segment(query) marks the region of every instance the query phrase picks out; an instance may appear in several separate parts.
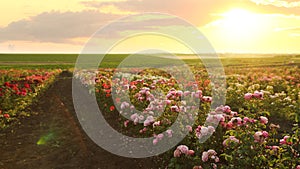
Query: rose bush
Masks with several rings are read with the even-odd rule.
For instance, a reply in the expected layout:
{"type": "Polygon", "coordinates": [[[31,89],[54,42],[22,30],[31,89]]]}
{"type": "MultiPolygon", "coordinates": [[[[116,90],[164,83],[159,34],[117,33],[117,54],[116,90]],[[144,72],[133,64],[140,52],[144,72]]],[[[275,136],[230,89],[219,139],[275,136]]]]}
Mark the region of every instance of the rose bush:
{"type": "Polygon", "coordinates": [[[25,109],[31,104],[32,104],[34,100],[39,93],[43,91],[55,80],[55,76],[57,76],[61,71],[60,69],[54,70],[23,70],[12,69],[8,70],[0,70],[0,128],[6,127],[11,122],[17,120],[18,116],[26,116],[30,115],[25,109]]]}
{"type": "Polygon", "coordinates": [[[300,137],[299,130],[300,108],[300,75],[297,67],[267,68],[235,68],[226,69],[227,79],[227,86],[226,105],[220,105],[214,110],[210,110],[212,87],[210,83],[208,74],[202,68],[192,67],[196,80],[195,82],[175,78],[165,72],[148,69],[133,76],[130,80],[121,77],[125,74],[119,74],[118,78],[113,79],[114,69],[99,69],[95,79],[90,78],[91,73],[78,73],[77,77],[85,86],[96,85],[95,93],[99,102],[99,106],[109,117],[109,112],[117,114],[117,122],[123,133],[135,137],[145,137],[154,136],[153,145],[160,144],[160,140],[170,138],[175,131],[169,130],[169,126],[175,121],[179,113],[184,114],[187,123],[196,115],[195,125],[182,125],[180,129],[190,132],[181,142],[179,146],[163,154],[164,164],[169,168],[298,168],[300,163],[300,137]],[[182,99],[199,99],[200,106],[191,105],[182,99]],[[203,144],[199,140],[204,138],[209,138],[203,144]],[[126,93],[129,93],[130,100],[125,99],[126,93]],[[218,128],[212,125],[219,122],[218,128]],[[110,107],[115,105],[116,109],[110,107]],[[163,130],[168,132],[162,134],[163,130]],[[112,94],[117,97],[112,98],[112,94]]]}

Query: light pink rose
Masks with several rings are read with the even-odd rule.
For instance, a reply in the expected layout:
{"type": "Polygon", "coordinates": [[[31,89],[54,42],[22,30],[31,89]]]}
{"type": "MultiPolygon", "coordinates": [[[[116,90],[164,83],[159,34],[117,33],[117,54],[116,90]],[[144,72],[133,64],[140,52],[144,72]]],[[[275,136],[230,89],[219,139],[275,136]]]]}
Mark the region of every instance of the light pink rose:
{"type": "Polygon", "coordinates": [[[174,112],[179,112],[179,110],[178,106],[171,106],[171,111],[174,112]]]}
{"type": "Polygon", "coordinates": [[[246,124],[246,123],[251,121],[250,120],[248,117],[244,117],[243,119],[243,123],[246,124]]]}
{"type": "Polygon", "coordinates": [[[181,153],[180,150],[176,149],[173,154],[175,158],[178,157],[180,157],[181,153]]]}
{"type": "Polygon", "coordinates": [[[246,93],[244,96],[245,101],[246,100],[250,100],[252,98],[252,94],[250,93],[246,93]]]}
{"type": "Polygon", "coordinates": [[[212,149],[210,149],[207,151],[209,154],[210,155],[217,155],[216,151],[212,149]]]}
{"type": "Polygon", "coordinates": [[[159,121],[157,121],[153,123],[153,128],[157,127],[155,126],[160,126],[161,122],[159,121]]]}
{"type": "Polygon", "coordinates": [[[204,162],[208,161],[209,156],[208,152],[203,152],[202,155],[202,161],[204,162]]]}
{"type": "Polygon", "coordinates": [[[208,96],[203,96],[202,99],[202,101],[207,102],[212,102],[212,97],[208,96]]]}
{"type": "Polygon", "coordinates": [[[203,169],[202,166],[194,166],[193,169],[203,169]]]}
{"type": "Polygon", "coordinates": [[[257,131],[254,135],[255,142],[262,142],[261,138],[262,134],[262,132],[261,131],[257,131]]]}
{"type": "Polygon", "coordinates": [[[263,97],[263,92],[255,91],[253,95],[255,97],[259,99],[262,99],[263,97]]]}
{"type": "Polygon", "coordinates": [[[216,157],[215,160],[216,163],[220,162],[219,161],[219,157],[216,157]]]}
{"type": "Polygon", "coordinates": [[[223,112],[226,113],[230,113],[231,112],[231,108],[228,106],[224,106],[223,108],[223,112]]]}
{"type": "Polygon", "coordinates": [[[268,122],[268,118],[263,116],[260,116],[260,122],[263,124],[267,124],[268,122]]]}
{"type": "Polygon", "coordinates": [[[187,125],[186,127],[189,132],[192,132],[193,129],[192,128],[190,125],[187,125]]]}
{"type": "Polygon", "coordinates": [[[200,135],[207,135],[209,132],[207,127],[202,126],[201,129],[200,133],[202,134],[200,135]]]}
{"type": "Polygon", "coordinates": [[[280,139],[280,144],[289,144],[289,145],[293,143],[291,142],[289,142],[286,140],[290,138],[290,136],[284,136],[283,139],[280,139]]]}
{"type": "Polygon", "coordinates": [[[224,140],[223,142],[223,146],[226,147],[227,147],[229,142],[232,142],[239,143],[239,140],[234,137],[236,136],[230,136],[230,137],[224,140]]]}
{"type": "Polygon", "coordinates": [[[193,156],[195,152],[193,151],[195,150],[188,150],[188,151],[187,155],[192,156],[193,156]]]}
{"type": "Polygon", "coordinates": [[[181,145],[176,148],[182,152],[182,153],[187,154],[189,149],[188,148],[186,145],[181,145]]]}
{"type": "Polygon", "coordinates": [[[160,134],[159,134],[155,137],[159,140],[162,140],[164,136],[162,133],[160,134]]]}
{"type": "Polygon", "coordinates": [[[215,128],[212,126],[208,126],[208,132],[211,133],[215,132],[215,128]]]}
{"type": "Polygon", "coordinates": [[[267,131],[262,131],[262,136],[266,138],[270,137],[269,136],[269,135],[267,131]]]}
{"type": "Polygon", "coordinates": [[[242,124],[242,119],[239,117],[237,117],[236,120],[237,120],[237,124],[240,125],[242,124]]]}
{"type": "Polygon", "coordinates": [[[183,92],[179,90],[179,92],[178,90],[176,94],[180,97],[183,95],[183,92]]]}
{"type": "Polygon", "coordinates": [[[168,105],[172,104],[171,103],[171,100],[167,100],[164,102],[168,105]]]}
{"type": "Polygon", "coordinates": [[[184,94],[184,96],[186,96],[190,95],[191,92],[189,91],[185,91],[184,94]]]}
{"type": "Polygon", "coordinates": [[[166,132],[168,136],[168,137],[172,137],[173,131],[170,129],[169,128],[166,132]]]}

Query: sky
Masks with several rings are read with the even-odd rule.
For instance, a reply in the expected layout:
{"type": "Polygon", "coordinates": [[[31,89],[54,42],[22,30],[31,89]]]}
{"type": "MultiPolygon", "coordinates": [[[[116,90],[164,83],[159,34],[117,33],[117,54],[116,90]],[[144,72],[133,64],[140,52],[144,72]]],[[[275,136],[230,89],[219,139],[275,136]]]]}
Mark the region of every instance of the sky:
{"type": "MultiPolygon", "coordinates": [[[[127,16],[142,14],[148,12],[155,12],[169,14],[180,18],[190,23],[205,35],[217,53],[300,53],[300,1],[290,0],[42,0],[14,0],[10,1],[4,0],[0,0],[0,9],[1,13],[0,26],[0,53],[80,53],[90,38],[99,30],[105,26],[127,16]]],[[[127,38],[117,45],[112,47],[111,51],[117,53],[137,52],[146,48],[156,48],[178,53],[189,53],[190,51],[176,40],[160,36],[140,35],[127,38]]],[[[172,25],[171,18],[142,18],[140,22],[146,22],[154,25],[151,25],[134,27],[133,22],[127,23],[125,30],[135,30],[153,31],[155,25],[159,25],[167,28],[180,30],[180,26],[172,25]]],[[[119,38],[122,32],[111,31],[104,36],[108,42],[114,39],[119,38]]]]}

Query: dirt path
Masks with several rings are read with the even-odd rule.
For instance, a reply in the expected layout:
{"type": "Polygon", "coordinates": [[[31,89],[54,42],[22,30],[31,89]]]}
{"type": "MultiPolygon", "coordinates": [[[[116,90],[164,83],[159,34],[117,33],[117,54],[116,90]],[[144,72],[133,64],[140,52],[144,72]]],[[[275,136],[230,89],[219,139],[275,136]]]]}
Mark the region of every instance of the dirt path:
{"type": "Polygon", "coordinates": [[[63,72],[58,79],[41,97],[38,102],[31,108],[33,112],[37,112],[37,114],[27,118],[21,119],[21,123],[4,130],[0,130],[0,169],[23,169],[27,168],[56,169],[62,168],[63,169],[73,168],[92,169],[97,168],[104,169],[108,168],[110,169],[157,168],[154,158],[140,159],[132,159],[116,156],[102,149],[92,142],[81,129],[79,125],[73,108],[71,87],[72,83],[71,74],[67,72],[63,72]]]}

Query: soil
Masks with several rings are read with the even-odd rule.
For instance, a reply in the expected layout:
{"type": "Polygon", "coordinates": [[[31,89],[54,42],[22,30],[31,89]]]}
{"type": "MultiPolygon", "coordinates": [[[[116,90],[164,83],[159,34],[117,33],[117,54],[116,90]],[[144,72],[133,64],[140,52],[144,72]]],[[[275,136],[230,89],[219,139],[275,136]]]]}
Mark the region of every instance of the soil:
{"type": "Polygon", "coordinates": [[[108,169],[159,168],[158,161],[156,157],[141,159],[136,159],[121,157],[110,153],[96,145],[85,133],[81,128],[75,113],[72,100],[72,74],[68,72],[63,72],[57,79],[57,81],[52,85],[40,97],[38,102],[31,106],[31,110],[36,113],[28,117],[20,119],[19,123],[8,128],[0,130],[0,169],[16,169],[23,168],[33,169],[37,168],[46,169],[67,169],[71,168],[86,169],[108,169]]]}

